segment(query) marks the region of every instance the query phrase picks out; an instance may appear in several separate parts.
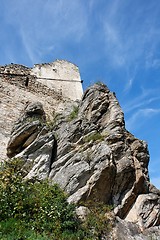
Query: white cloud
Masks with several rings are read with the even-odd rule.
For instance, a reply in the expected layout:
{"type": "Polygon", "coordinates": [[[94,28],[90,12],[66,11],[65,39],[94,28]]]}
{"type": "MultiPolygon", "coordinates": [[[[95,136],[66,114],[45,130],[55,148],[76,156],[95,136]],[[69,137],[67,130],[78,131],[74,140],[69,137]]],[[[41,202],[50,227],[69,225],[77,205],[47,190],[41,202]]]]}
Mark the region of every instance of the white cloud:
{"type": "Polygon", "coordinates": [[[123,109],[125,113],[131,112],[132,111],[136,109],[140,109],[138,108],[146,106],[149,104],[159,100],[160,98],[159,93],[160,89],[156,88],[158,89],[147,89],[141,88],[142,93],[137,96],[139,97],[133,98],[135,99],[129,101],[125,104],[123,105],[123,109]]]}
{"type": "MultiPolygon", "coordinates": [[[[45,52],[51,51],[59,49],[64,49],[67,43],[75,42],[79,42],[84,36],[87,30],[87,17],[85,7],[80,0],[74,1],[71,3],[65,0],[54,1],[50,0],[46,1],[38,0],[33,1],[29,0],[22,0],[24,1],[12,2],[7,6],[6,4],[5,21],[9,24],[13,26],[16,30],[20,32],[21,36],[21,40],[24,46],[24,48],[29,58],[32,63],[36,61],[41,61],[41,58],[45,52]]],[[[54,57],[57,55],[53,53],[54,57]]]]}
{"type": "Polygon", "coordinates": [[[155,56],[157,54],[154,54],[154,50],[152,49],[147,53],[145,63],[146,69],[153,68],[155,69],[160,68],[160,58],[159,58],[155,56]]]}
{"type": "Polygon", "coordinates": [[[111,3],[106,6],[105,13],[101,19],[104,30],[104,37],[106,56],[107,61],[109,66],[115,70],[122,69],[127,73],[124,79],[126,83],[124,89],[124,90],[130,90],[136,78],[135,79],[136,72],[140,69],[144,69],[147,64],[155,68],[160,67],[160,63],[159,58],[155,58],[160,39],[160,35],[158,23],[159,16],[159,12],[157,8],[156,2],[148,4],[137,4],[130,1],[123,1],[116,0],[118,1],[111,1],[111,3]],[[149,51],[155,57],[150,60],[146,58],[149,51]],[[136,71],[132,71],[135,67],[136,71]],[[154,10],[154,16],[152,15],[154,10]]]}
{"type": "Polygon", "coordinates": [[[123,52],[124,47],[123,47],[120,34],[119,33],[115,26],[108,22],[107,21],[104,25],[105,39],[106,43],[107,53],[109,55],[110,59],[111,60],[113,65],[117,67],[118,66],[124,66],[126,61],[125,56],[123,52]]]}
{"type": "Polygon", "coordinates": [[[26,35],[23,29],[20,30],[22,42],[24,47],[27,54],[27,56],[32,64],[33,65],[36,61],[36,59],[33,49],[32,45],[33,46],[30,41],[30,38],[29,40],[27,33],[26,35]]]}
{"type": "Polygon", "coordinates": [[[124,93],[130,92],[128,91],[131,90],[133,84],[135,80],[137,72],[137,65],[134,66],[131,67],[131,68],[128,66],[125,67],[126,71],[126,74],[127,80],[126,84],[124,88],[124,93]]]}
{"type": "Polygon", "coordinates": [[[133,77],[129,79],[128,80],[125,87],[124,92],[125,92],[129,91],[132,86],[134,79],[133,77]]]}
{"type": "Polygon", "coordinates": [[[152,118],[154,114],[155,115],[160,113],[160,109],[146,108],[142,109],[140,109],[136,112],[132,114],[132,116],[128,119],[126,121],[126,128],[130,131],[134,130],[132,129],[140,128],[147,119],[148,121],[148,118],[152,118]]]}

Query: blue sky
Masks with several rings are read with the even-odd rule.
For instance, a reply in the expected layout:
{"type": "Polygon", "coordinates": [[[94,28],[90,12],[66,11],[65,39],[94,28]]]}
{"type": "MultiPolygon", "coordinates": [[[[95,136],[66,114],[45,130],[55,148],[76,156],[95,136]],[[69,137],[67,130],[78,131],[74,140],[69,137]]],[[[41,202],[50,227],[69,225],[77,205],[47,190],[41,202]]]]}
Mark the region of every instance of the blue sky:
{"type": "Polygon", "coordinates": [[[160,22],[159,18],[160,14],[160,0],[72,0],[0,0],[0,65],[8,64],[12,62],[21,64],[32,67],[34,63],[49,62],[59,59],[65,59],[74,63],[79,66],[85,89],[90,85],[97,81],[103,81],[111,90],[115,92],[122,108],[125,114],[126,128],[138,138],[148,142],[150,154],[150,162],[149,169],[151,181],[160,189],[160,125],[159,121],[160,117],[160,22]]]}

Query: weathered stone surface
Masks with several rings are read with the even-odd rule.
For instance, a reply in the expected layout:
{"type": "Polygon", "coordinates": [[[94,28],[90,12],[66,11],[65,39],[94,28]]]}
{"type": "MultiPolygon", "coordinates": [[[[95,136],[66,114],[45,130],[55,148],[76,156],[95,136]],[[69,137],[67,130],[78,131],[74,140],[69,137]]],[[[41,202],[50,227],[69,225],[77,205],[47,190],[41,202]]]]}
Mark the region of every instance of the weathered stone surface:
{"type": "Polygon", "coordinates": [[[119,206],[117,214],[124,218],[139,193],[144,193],[148,191],[148,174],[147,169],[149,156],[146,143],[137,139],[125,130],[124,119],[123,114],[114,94],[109,91],[104,85],[95,85],[86,91],[79,107],[79,113],[76,119],[70,122],[63,122],[57,127],[56,132],[58,136],[58,140],[57,161],[53,162],[50,178],[54,181],[58,183],[70,194],[69,201],[74,201],[76,202],[82,199],[90,198],[92,199],[96,192],[99,200],[119,206]]]}
{"type": "Polygon", "coordinates": [[[76,214],[78,218],[81,222],[84,222],[87,218],[87,217],[90,212],[90,211],[87,207],[83,206],[80,206],[76,208],[76,214]]]}
{"type": "Polygon", "coordinates": [[[14,156],[20,152],[35,140],[38,134],[41,130],[42,129],[42,125],[45,121],[46,119],[44,111],[41,103],[37,102],[36,103],[30,104],[28,105],[23,113],[15,124],[13,129],[12,130],[10,141],[8,143],[7,150],[7,154],[10,158],[14,156]]]}
{"type": "Polygon", "coordinates": [[[56,140],[53,133],[47,133],[44,135],[39,135],[29,146],[16,156],[25,160],[25,166],[28,170],[27,175],[26,173],[26,178],[30,179],[34,178],[39,179],[45,179],[48,177],[51,167],[51,165],[56,156],[56,152],[54,152],[54,149],[56,149],[56,140]]]}
{"type": "MultiPolygon", "coordinates": [[[[153,226],[159,226],[159,216],[160,208],[159,204],[160,194],[158,189],[151,185],[149,181],[148,170],[149,155],[147,145],[145,142],[137,139],[130,133],[125,128],[124,118],[123,113],[114,94],[110,92],[108,88],[102,84],[96,84],[87,90],[78,106],[79,110],[77,115],[71,111],[74,117],[62,115],[54,119],[53,132],[46,129],[45,124],[45,118],[43,118],[44,124],[32,132],[29,136],[25,137],[25,141],[20,141],[22,146],[21,152],[17,155],[25,160],[29,167],[26,177],[31,178],[37,177],[41,179],[48,177],[54,183],[58,183],[69,195],[68,202],[79,202],[87,200],[97,200],[114,206],[114,213],[122,219],[138,223],[137,226],[132,223],[126,221],[118,223],[117,229],[120,229],[121,224],[125,223],[123,237],[125,236],[125,228],[129,227],[128,234],[134,233],[132,239],[141,239],[138,234],[144,229],[153,226]],[[34,135],[36,131],[37,135],[34,135]]],[[[19,139],[21,135],[24,136],[26,124],[22,125],[18,122],[13,133],[9,144],[14,144],[15,140],[19,139]]],[[[118,239],[122,239],[120,235],[118,239]]]]}
{"type": "Polygon", "coordinates": [[[134,204],[130,210],[128,214],[125,219],[128,221],[136,223],[143,228],[148,228],[152,226],[156,226],[160,225],[160,198],[158,195],[151,193],[149,194],[143,194],[138,196],[135,203],[134,204]]]}
{"type": "Polygon", "coordinates": [[[138,225],[134,223],[128,222],[119,218],[120,217],[116,217],[115,225],[109,235],[110,236],[105,236],[107,237],[103,239],[110,240],[148,240],[154,239],[155,240],[160,240],[160,227],[152,227],[143,231],[138,225]]]}
{"type": "Polygon", "coordinates": [[[42,103],[46,114],[47,114],[47,121],[54,118],[54,112],[59,113],[63,112],[67,115],[73,103],[70,99],[64,97],[64,96],[60,95],[52,89],[48,88],[45,85],[41,84],[35,80],[30,82],[28,87],[22,86],[24,81],[22,80],[26,80],[26,76],[22,76],[16,75],[15,71],[14,79],[12,75],[8,81],[3,75],[0,75],[0,107],[1,111],[0,118],[0,138],[1,154],[0,161],[7,159],[7,153],[6,149],[10,138],[10,134],[12,129],[15,124],[15,122],[20,115],[24,108],[29,104],[37,101],[42,103]]]}
{"type": "Polygon", "coordinates": [[[15,123],[7,149],[8,156],[11,157],[15,156],[21,158],[25,160],[25,166],[27,166],[28,172],[25,178],[33,178],[44,179],[48,177],[50,170],[52,162],[56,155],[56,140],[53,133],[48,131],[46,127],[45,128],[46,118],[41,102],[34,102],[36,103],[29,104],[24,110],[18,121],[15,123]]]}
{"type": "Polygon", "coordinates": [[[24,145],[28,145],[27,142],[28,140],[31,144],[31,137],[33,142],[34,138],[35,139],[37,134],[34,133],[37,133],[39,131],[40,123],[39,121],[34,121],[31,123],[27,123],[20,128],[18,128],[15,134],[12,134],[12,137],[11,137],[7,147],[7,153],[8,157],[12,157],[19,153],[19,152],[24,149],[22,148],[26,146],[24,145]]]}

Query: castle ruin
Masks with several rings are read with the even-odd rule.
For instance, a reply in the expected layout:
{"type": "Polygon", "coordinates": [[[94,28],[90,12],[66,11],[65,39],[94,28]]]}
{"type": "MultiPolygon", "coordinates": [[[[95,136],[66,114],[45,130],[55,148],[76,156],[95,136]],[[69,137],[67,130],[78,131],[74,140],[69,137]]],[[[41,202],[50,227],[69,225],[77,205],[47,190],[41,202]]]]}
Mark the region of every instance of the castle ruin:
{"type": "Polygon", "coordinates": [[[0,107],[1,111],[0,120],[0,135],[1,157],[0,161],[6,159],[6,152],[7,144],[9,140],[11,130],[15,121],[27,104],[38,101],[42,103],[47,116],[48,121],[52,121],[56,113],[60,114],[63,112],[67,115],[72,108],[74,104],[78,104],[72,101],[80,100],[83,93],[81,80],[78,67],[70,62],[62,60],[56,60],[54,63],[37,64],[32,68],[27,67],[19,64],[13,64],[13,63],[4,66],[0,66],[0,107]]]}
{"type": "Polygon", "coordinates": [[[32,68],[29,68],[22,65],[16,64],[11,64],[4,66],[0,66],[0,76],[4,76],[2,77],[11,84],[17,85],[19,87],[27,89],[30,91],[42,92],[46,94],[52,95],[52,94],[56,95],[60,98],[65,97],[63,98],[68,98],[72,100],[80,100],[83,94],[82,83],[78,67],[72,63],[64,60],[57,60],[51,63],[37,64],[32,68]]]}

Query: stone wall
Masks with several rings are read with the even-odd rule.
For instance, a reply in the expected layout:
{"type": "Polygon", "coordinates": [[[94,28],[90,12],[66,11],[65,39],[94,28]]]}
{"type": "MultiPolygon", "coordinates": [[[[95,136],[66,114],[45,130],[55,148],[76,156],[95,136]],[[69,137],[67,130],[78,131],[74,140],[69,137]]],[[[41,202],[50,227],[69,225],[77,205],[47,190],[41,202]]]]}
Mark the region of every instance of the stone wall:
{"type": "Polygon", "coordinates": [[[62,96],[69,98],[73,100],[79,100],[81,99],[83,94],[82,83],[80,76],[79,70],[77,66],[67,61],[63,60],[56,60],[56,61],[52,63],[42,64],[36,64],[32,70],[32,74],[36,76],[37,77],[37,81],[45,85],[49,88],[51,89],[55,89],[62,93],[62,96]]]}
{"type": "Polygon", "coordinates": [[[12,74],[17,75],[29,75],[31,73],[31,69],[25,66],[19,64],[15,64],[11,63],[11,64],[3,66],[0,66],[0,74],[4,74],[8,75],[10,74],[14,75],[12,74]]]}
{"type": "Polygon", "coordinates": [[[0,161],[6,159],[6,148],[7,144],[14,121],[16,121],[17,117],[28,103],[31,103],[37,101],[41,102],[47,115],[47,119],[51,122],[54,117],[54,113],[64,113],[68,114],[72,108],[73,101],[71,100],[80,99],[83,91],[82,90],[78,68],[74,65],[65,61],[59,61],[55,64],[57,67],[57,76],[52,75],[51,72],[54,63],[48,64],[44,64],[36,65],[33,69],[17,64],[12,64],[4,66],[0,66],[0,107],[1,111],[0,120],[0,138],[1,154],[0,161]],[[39,79],[41,73],[34,70],[39,68],[43,71],[47,71],[48,75],[43,76],[49,79],[39,79]],[[57,78],[57,81],[53,80],[56,76],[57,78]],[[70,81],[64,81],[64,79],[68,79],[70,81]],[[62,78],[60,82],[58,79],[60,78],[62,78]],[[61,67],[64,70],[60,70],[61,67]],[[47,82],[45,85],[45,80],[47,82]]]}
{"type": "Polygon", "coordinates": [[[7,74],[9,73],[5,74],[0,73],[0,76],[3,77],[3,82],[4,80],[10,84],[14,85],[20,88],[21,89],[28,91],[32,93],[36,93],[40,94],[44,96],[54,96],[55,99],[62,99],[62,93],[53,89],[51,89],[37,81],[35,76],[29,75],[23,75],[7,74]]]}
{"type": "Polygon", "coordinates": [[[62,98],[62,97],[71,99],[72,100],[80,100],[82,96],[83,92],[81,80],[78,67],[72,63],[62,60],[57,60],[53,63],[37,64],[33,68],[29,68],[22,65],[15,64],[11,64],[4,66],[0,66],[0,77],[3,77],[4,80],[11,84],[27,90],[28,91],[41,93],[47,95],[54,95],[55,97],[62,98]]]}
{"type": "Polygon", "coordinates": [[[22,65],[14,64],[10,64],[5,66],[0,66],[0,76],[6,81],[11,84],[18,86],[22,88],[26,88],[28,85],[31,78],[33,79],[33,76],[30,75],[31,71],[31,69],[22,65]]]}

